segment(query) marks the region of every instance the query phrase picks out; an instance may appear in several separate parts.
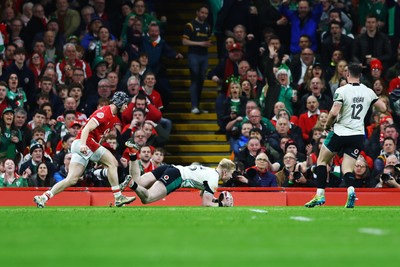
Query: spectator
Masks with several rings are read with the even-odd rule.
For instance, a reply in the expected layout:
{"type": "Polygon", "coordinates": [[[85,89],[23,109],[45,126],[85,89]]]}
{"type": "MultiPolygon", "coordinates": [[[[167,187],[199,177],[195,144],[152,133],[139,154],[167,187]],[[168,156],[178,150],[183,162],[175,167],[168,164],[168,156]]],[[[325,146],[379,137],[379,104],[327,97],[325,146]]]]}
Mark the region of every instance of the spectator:
{"type": "Polygon", "coordinates": [[[42,162],[37,165],[37,173],[32,175],[28,180],[29,186],[34,187],[49,187],[53,186],[56,182],[52,175],[49,172],[49,170],[46,163],[42,162]]]}
{"type": "Polygon", "coordinates": [[[1,81],[0,82],[0,110],[1,114],[7,107],[15,108],[16,107],[15,102],[9,100],[7,96],[8,87],[6,83],[1,81]]]}
{"type": "Polygon", "coordinates": [[[14,124],[14,110],[10,108],[3,109],[2,116],[0,122],[0,128],[1,132],[0,141],[0,159],[8,158],[9,159],[16,160],[18,153],[21,153],[23,149],[22,144],[22,138],[21,133],[18,128],[14,124]]]}
{"type": "Polygon", "coordinates": [[[157,147],[154,150],[151,160],[154,166],[157,167],[165,164],[164,161],[165,150],[163,148],[157,147]]]}
{"type": "MultiPolygon", "coordinates": [[[[30,44],[32,44],[34,39],[35,34],[40,33],[45,31],[45,28],[47,24],[47,19],[45,16],[45,12],[42,4],[38,3],[32,7],[32,16],[21,34],[25,44],[30,44]]],[[[28,45],[27,46],[28,53],[32,52],[32,48],[28,45]]]]}
{"type": "Polygon", "coordinates": [[[56,70],[58,78],[58,83],[62,83],[64,78],[66,77],[63,76],[65,64],[71,64],[75,68],[81,68],[84,72],[84,77],[89,79],[92,75],[92,70],[91,70],[89,65],[87,65],[84,61],[77,58],[77,53],[75,45],[71,43],[68,43],[64,45],[64,57],[61,62],[57,63],[56,66],[56,70]]]}
{"type": "Polygon", "coordinates": [[[85,54],[86,54],[85,58],[90,62],[94,63],[94,59],[95,61],[97,57],[103,57],[104,59],[104,56],[107,51],[107,47],[109,43],[110,39],[111,40],[116,38],[112,35],[107,27],[103,25],[99,27],[98,34],[98,38],[97,38],[93,40],[89,43],[89,48],[86,52],[85,54]]]}
{"type": "Polygon", "coordinates": [[[37,168],[39,164],[40,163],[44,161],[48,164],[48,169],[52,176],[54,168],[54,167],[48,158],[44,156],[44,150],[43,146],[39,143],[37,142],[33,142],[30,146],[29,153],[31,157],[30,159],[23,163],[22,164],[19,170],[20,175],[27,171],[29,177],[37,173],[38,169],[37,168]]]}
{"type": "Polygon", "coordinates": [[[392,58],[392,51],[389,39],[387,35],[382,32],[378,30],[378,21],[376,15],[367,15],[366,20],[366,32],[361,34],[356,37],[353,48],[353,60],[358,62],[362,64],[367,69],[373,59],[379,59],[382,63],[384,68],[387,69],[388,68],[392,58]]]}
{"type": "MultiPolygon", "coordinates": [[[[354,187],[359,188],[368,188],[375,187],[375,183],[367,163],[363,157],[359,157],[356,162],[354,166],[354,179],[355,177],[354,187]]],[[[348,185],[343,184],[342,187],[347,187],[348,185]]]]}
{"type": "Polygon", "coordinates": [[[336,21],[332,21],[330,24],[330,35],[322,41],[321,48],[321,57],[324,68],[326,68],[330,65],[332,56],[334,52],[338,50],[343,53],[343,57],[346,61],[350,61],[352,58],[352,48],[354,41],[353,39],[349,37],[342,33],[342,24],[336,21]]]}
{"type": "Polygon", "coordinates": [[[250,135],[249,134],[250,131],[253,127],[250,121],[246,122],[241,125],[241,128],[236,130],[238,133],[240,130],[240,135],[237,137],[234,135],[230,137],[231,150],[234,154],[235,159],[238,158],[240,152],[247,144],[249,140],[250,135]]]}
{"type": "Polygon", "coordinates": [[[141,91],[137,94],[137,95],[133,97],[127,108],[122,114],[122,123],[124,126],[131,123],[133,116],[133,110],[137,108],[139,108],[145,110],[147,119],[159,123],[162,117],[162,115],[161,111],[154,106],[150,101],[146,95],[141,91]]]}
{"type": "Polygon", "coordinates": [[[291,34],[290,53],[295,54],[299,53],[302,51],[299,46],[298,43],[300,36],[305,34],[309,36],[311,41],[311,47],[313,51],[317,51],[318,40],[317,31],[318,25],[322,12],[322,4],[317,2],[311,11],[310,5],[308,2],[303,0],[299,1],[297,10],[295,11],[289,9],[289,0],[283,0],[279,10],[282,14],[282,15],[286,16],[291,23],[291,34]]]}
{"type": "Polygon", "coordinates": [[[85,6],[84,5],[80,11],[81,18],[80,23],[80,24],[76,32],[79,38],[79,40],[82,40],[85,35],[89,32],[91,22],[92,14],[94,14],[94,9],[92,6],[88,5],[85,6]]]}
{"type": "Polygon", "coordinates": [[[247,178],[243,179],[244,183],[247,183],[251,187],[277,187],[277,178],[270,170],[270,162],[268,157],[266,153],[262,152],[256,156],[255,165],[251,167],[246,169],[247,178]]]}
{"type": "Polygon", "coordinates": [[[234,27],[238,25],[242,25],[246,28],[248,33],[253,35],[256,23],[257,14],[257,10],[253,7],[251,1],[247,0],[240,1],[234,0],[230,0],[228,1],[224,1],[221,8],[218,13],[217,18],[215,25],[215,34],[217,38],[217,45],[218,57],[221,58],[224,53],[223,43],[226,39],[227,36],[233,36],[234,27]]]}
{"type": "Polygon", "coordinates": [[[301,133],[302,132],[298,133],[294,131],[290,131],[290,123],[288,119],[283,117],[282,117],[277,120],[275,132],[270,135],[268,139],[269,144],[276,150],[280,152],[282,151],[281,147],[280,146],[280,142],[281,138],[286,137],[293,140],[297,143],[297,147],[299,152],[304,152],[305,148],[303,140],[301,133]]]}
{"type": "Polygon", "coordinates": [[[245,148],[239,152],[238,159],[239,161],[243,163],[243,164],[246,169],[255,165],[255,160],[256,156],[260,153],[261,149],[261,144],[259,139],[255,137],[250,137],[252,138],[249,138],[248,142],[245,148]]]}
{"type": "Polygon", "coordinates": [[[400,42],[399,44],[393,52],[396,51],[396,62],[392,65],[390,67],[387,71],[386,74],[386,80],[390,82],[391,81],[394,79],[399,77],[400,75],[400,42]]]}
{"type": "MultiPolygon", "coordinates": [[[[5,77],[7,78],[14,74],[16,75],[18,81],[17,86],[21,87],[24,92],[26,93],[26,97],[29,103],[33,103],[35,98],[35,78],[33,72],[25,64],[26,53],[24,48],[20,47],[15,50],[14,55],[14,60],[12,64],[8,66],[5,70],[5,77]]],[[[15,88],[15,92],[16,90],[18,88],[15,88]]]]}
{"type": "Polygon", "coordinates": [[[121,38],[124,46],[126,43],[126,39],[128,23],[130,18],[133,17],[140,19],[140,20],[142,24],[142,31],[143,33],[147,33],[149,29],[152,22],[154,22],[160,27],[162,27],[166,21],[166,18],[162,18],[162,21],[161,21],[154,17],[146,11],[146,5],[144,0],[138,0],[134,2],[134,4],[133,9],[131,13],[127,15],[124,23],[122,29],[121,38]]]}
{"type": "Polygon", "coordinates": [[[395,155],[400,161],[400,152],[396,150],[396,141],[391,137],[385,137],[382,144],[382,149],[379,156],[374,160],[374,173],[380,173],[382,172],[386,162],[387,157],[391,155],[395,155]]]}
{"type": "Polygon", "coordinates": [[[275,102],[283,102],[290,113],[294,114],[292,104],[298,101],[295,87],[291,84],[290,72],[287,67],[283,66],[276,72],[275,77],[272,68],[272,60],[275,53],[274,48],[270,46],[270,55],[268,59],[267,68],[265,73],[269,88],[265,98],[265,109],[263,113],[268,118],[270,119],[274,116],[273,111],[275,102]]]}
{"type": "Polygon", "coordinates": [[[4,162],[4,173],[0,175],[0,188],[5,187],[27,187],[28,185],[28,176],[29,176],[27,172],[23,173],[21,176],[17,174],[15,162],[11,159],[6,159],[4,162]]]}
{"type": "Polygon", "coordinates": [[[227,128],[227,124],[231,121],[235,120],[237,117],[242,116],[242,118],[245,114],[245,105],[247,101],[246,101],[245,97],[242,96],[242,91],[239,82],[236,80],[232,80],[229,85],[230,89],[229,91],[229,95],[224,102],[224,113],[223,111],[224,116],[223,119],[224,127],[230,135],[230,133],[231,127],[227,128]]]}
{"type": "MultiPolygon", "coordinates": [[[[27,122],[27,112],[22,108],[17,108],[15,109],[14,120],[14,124],[16,128],[20,131],[22,137],[20,141],[22,148],[25,148],[29,140],[32,140],[32,132],[27,125],[26,120],[27,122]]],[[[1,91],[1,85],[0,87],[0,93],[1,91]]]]}
{"type": "Polygon", "coordinates": [[[333,104],[332,98],[331,98],[325,94],[322,93],[322,89],[324,85],[322,83],[321,79],[317,77],[314,77],[311,81],[311,92],[304,95],[300,101],[299,100],[300,104],[299,112],[302,113],[306,111],[306,105],[308,97],[312,95],[313,96],[317,98],[319,105],[319,109],[322,110],[330,110],[333,104]]]}
{"type": "Polygon", "coordinates": [[[276,173],[277,181],[277,186],[290,187],[315,187],[315,183],[314,178],[307,173],[307,165],[306,161],[298,162],[296,155],[292,152],[286,152],[283,158],[283,165],[284,165],[283,169],[276,173]]]}
{"type": "Polygon", "coordinates": [[[386,166],[385,166],[382,173],[378,176],[379,180],[378,184],[375,186],[378,188],[386,187],[387,188],[400,188],[400,178],[399,180],[400,175],[399,166],[388,165],[386,166]]]}
{"type": "Polygon", "coordinates": [[[306,107],[307,111],[303,113],[299,116],[298,126],[302,129],[302,132],[303,139],[306,143],[309,140],[309,136],[311,131],[314,127],[318,119],[318,117],[321,111],[319,109],[319,105],[318,101],[316,97],[312,95],[311,95],[307,98],[307,102],[306,107]]]}
{"type": "Polygon", "coordinates": [[[223,121],[223,103],[225,99],[228,92],[228,84],[224,82],[230,77],[234,76],[235,77],[239,77],[239,70],[238,65],[243,57],[243,53],[242,48],[240,44],[234,43],[229,48],[228,57],[221,61],[214,69],[210,70],[207,77],[218,85],[221,85],[221,89],[218,93],[216,103],[217,122],[220,129],[219,130],[220,133],[225,133],[223,121]]]}
{"type": "Polygon", "coordinates": [[[33,8],[34,4],[31,2],[25,2],[22,6],[22,14],[21,14],[20,18],[23,22],[25,27],[27,25],[33,14],[33,8]]]}
{"type": "Polygon", "coordinates": [[[290,69],[292,76],[291,80],[292,79],[294,84],[300,86],[304,81],[304,77],[309,67],[313,66],[314,63],[320,61],[318,55],[318,60],[312,49],[308,48],[303,48],[305,49],[301,50],[300,57],[295,58],[291,61],[290,65],[290,69]]]}
{"type": "Polygon", "coordinates": [[[195,114],[199,114],[203,111],[200,108],[200,99],[203,88],[203,85],[208,67],[208,47],[212,47],[212,43],[210,39],[211,33],[210,25],[207,23],[207,19],[209,10],[207,6],[201,5],[196,11],[196,18],[185,25],[183,34],[182,43],[183,45],[188,46],[188,58],[189,68],[191,75],[191,85],[189,89],[190,90],[192,109],[191,107],[191,112],[195,114]]]}
{"type": "Polygon", "coordinates": [[[56,10],[53,14],[57,19],[57,21],[60,26],[60,32],[66,36],[67,37],[75,33],[75,32],[78,28],[80,24],[80,16],[78,12],[76,10],[69,8],[69,5],[68,0],[56,0],[56,10]]]}
{"type": "Polygon", "coordinates": [[[161,125],[154,122],[150,120],[145,120],[145,121],[142,128],[146,135],[147,140],[146,144],[153,147],[157,147],[161,148],[165,146],[169,138],[169,134],[161,125]]]}
{"type": "Polygon", "coordinates": [[[60,166],[59,171],[55,172],[54,177],[55,181],[58,182],[66,178],[67,176],[70,163],[72,157],[72,153],[69,153],[65,155],[63,164],[64,165],[60,166]]]}
{"type": "Polygon", "coordinates": [[[171,91],[168,80],[165,73],[165,67],[161,63],[162,56],[173,59],[182,59],[183,55],[173,50],[167,43],[160,35],[160,30],[159,25],[155,23],[151,23],[148,30],[147,35],[143,39],[140,52],[145,52],[148,56],[149,62],[148,66],[154,73],[158,80],[157,87],[162,97],[163,103],[166,105],[168,105],[170,98],[171,91]]]}
{"type": "MultiPolygon", "coordinates": [[[[255,0],[254,4],[257,9],[258,17],[257,15],[258,35],[259,37],[264,36],[264,31],[267,27],[271,27],[274,33],[278,35],[280,40],[285,44],[290,44],[290,25],[287,17],[283,16],[279,11],[279,7],[280,1],[274,0],[273,1],[255,0]]],[[[288,55],[289,52],[288,47],[284,47],[283,52],[288,55]]]]}

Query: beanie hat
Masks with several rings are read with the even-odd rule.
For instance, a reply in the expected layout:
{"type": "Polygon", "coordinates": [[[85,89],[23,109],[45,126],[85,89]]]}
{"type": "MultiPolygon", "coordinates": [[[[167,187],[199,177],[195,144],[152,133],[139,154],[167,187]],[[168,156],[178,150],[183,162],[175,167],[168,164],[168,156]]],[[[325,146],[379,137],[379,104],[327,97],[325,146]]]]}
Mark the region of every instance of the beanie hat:
{"type": "Polygon", "coordinates": [[[43,146],[39,143],[37,142],[33,142],[30,146],[30,148],[29,153],[32,154],[34,150],[39,148],[43,150],[43,146]]]}
{"type": "Polygon", "coordinates": [[[297,149],[298,147],[298,146],[296,142],[297,141],[292,140],[294,139],[290,139],[286,142],[285,147],[285,152],[286,152],[288,147],[292,145],[296,146],[297,149]]]}
{"type": "Polygon", "coordinates": [[[291,72],[289,68],[286,64],[281,64],[279,67],[277,72],[276,73],[276,77],[277,79],[280,74],[286,74],[288,75],[289,83],[292,82],[292,77],[291,72]]]}

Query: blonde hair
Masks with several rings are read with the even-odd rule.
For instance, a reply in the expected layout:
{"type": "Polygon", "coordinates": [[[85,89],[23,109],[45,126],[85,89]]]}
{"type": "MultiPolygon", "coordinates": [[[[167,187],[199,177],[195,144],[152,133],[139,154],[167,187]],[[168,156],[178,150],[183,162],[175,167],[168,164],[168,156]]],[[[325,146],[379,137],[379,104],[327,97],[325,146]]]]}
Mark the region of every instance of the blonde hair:
{"type": "Polygon", "coordinates": [[[219,162],[218,166],[222,169],[227,170],[228,172],[232,170],[235,170],[236,168],[236,164],[232,161],[226,158],[224,158],[219,162]]]}

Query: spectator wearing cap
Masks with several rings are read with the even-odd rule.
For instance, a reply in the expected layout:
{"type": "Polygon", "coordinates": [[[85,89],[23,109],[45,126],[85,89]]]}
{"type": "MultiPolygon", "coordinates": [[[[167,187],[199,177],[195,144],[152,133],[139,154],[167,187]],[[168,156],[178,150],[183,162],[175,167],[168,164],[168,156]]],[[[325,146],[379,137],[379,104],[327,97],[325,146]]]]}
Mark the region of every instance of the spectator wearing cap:
{"type": "Polygon", "coordinates": [[[353,47],[353,61],[360,62],[368,71],[368,67],[373,59],[378,59],[381,61],[384,68],[388,68],[388,64],[390,64],[392,57],[392,51],[390,41],[387,35],[378,29],[378,21],[376,16],[372,14],[368,14],[366,18],[365,26],[366,28],[366,32],[361,34],[356,37],[353,47]]]}
{"type": "Polygon", "coordinates": [[[102,20],[98,15],[93,13],[91,16],[90,22],[88,28],[88,32],[82,37],[80,45],[86,50],[90,49],[89,48],[90,43],[95,40],[98,36],[99,30],[102,25],[103,27],[103,23],[102,20]]]}
{"type": "Polygon", "coordinates": [[[63,53],[64,57],[60,63],[59,61],[56,65],[56,69],[58,80],[59,83],[63,83],[63,79],[64,69],[67,64],[71,65],[74,68],[81,68],[84,72],[84,77],[89,79],[92,75],[92,71],[90,67],[86,62],[82,60],[77,58],[77,53],[75,45],[71,43],[66,43],[64,47],[63,53]]]}
{"type": "Polygon", "coordinates": [[[45,157],[44,154],[45,154],[43,145],[38,142],[34,142],[30,145],[29,154],[29,159],[24,162],[19,169],[19,174],[21,175],[26,171],[30,173],[30,176],[37,174],[37,169],[38,165],[42,162],[45,162],[48,167],[48,170],[51,175],[54,173],[54,166],[48,157],[45,157]]]}
{"type": "Polygon", "coordinates": [[[69,36],[73,34],[78,28],[80,24],[80,17],[79,13],[75,10],[69,8],[69,5],[68,0],[56,0],[56,11],[51,15],[56,18],[59,25],[59,29],[61,33],[62,33],[66,36],[69,36]]]}
{"type": "Polygon", "coordinates": [[[369,72],[363,80],[362,82],[367,86],[371,88],[373,87],[374,81],[376,81],[378,79],[383,79],[383,71],[384,71],[382,63],[379,59],[374,59],[370,61],[370,65],[369,67],[370,71],[369,72]]]}
{"type": "Polygon", "coordinates": [[[223,120],[224,116],[224,102],[226,98],[229,87],[229,83],[225,82],[232,76],[239,77],[239,70],[238,66],[239,62],[243,59],[243,51],[241,45],[238,43],[234,43],[229,47],[228,56],[219,63],[216,67],[209,71],[207,77],[221,87],[221,91],[218,91],[218,95],[216,101],[216,108],[218,123],[221,132],[225,132],[224,124],[223,120]]]}
{"type": "Polygon", "coordinates": [[[264,103],[265,104],[261,105],[265,107],[263,113],[270,120],[274,115],[274,106],[276,102],[283,102],[290,113],[290,114],[294,114],[293,108],[293,104],[298,101],[297,91],[295,86],[291,83],[291,71],[286,65],[282,65],[274,75],[273,68],[273,59],[276,53],[277,52],[270,49],[270,53],[267,62],[266,66],[267,66],[265,73],[269,88],[264,99],[264,103]]]}
{"type": "Polygon", "coordinates": [[[20,130],[14,125],[14,109],[7,107],[9,108],[4,109],[2,113],[2,117],[0,121],[0,128],[1,132],[0,137],[0,159],[4,159],[6,158],[15,160],[19,152],[22,152],[23,148],[22,141],[21,143],[22,137],[20,130]]]}
{"type": "MultiPolygon", "coordinates": [[[[7,80],[12,74],[16,74],[18,81],[18,87],[22,88],[26,95],[28,102],[29,103],[35,103],[35,78],[34,74],[30,68],[25,64],[26,58],[26,50],[22,47],[17,47],[14,53],[14,58],[13,62],[5,70],[4,76],[7,80]]],[[[27,109],[29,110],[29,104],[27,109]]]]}
{"type": "Polygon", "coordinates": [[[91,77],[87,80],[87,82],[85,90],[85,94],[88,96],[92,94],[97,92],[98,85],[99,81],[106,78],[107,74],[107,63],[102,56],[97,56],[93,61],[91,68],[93,73],[91,77]]]}

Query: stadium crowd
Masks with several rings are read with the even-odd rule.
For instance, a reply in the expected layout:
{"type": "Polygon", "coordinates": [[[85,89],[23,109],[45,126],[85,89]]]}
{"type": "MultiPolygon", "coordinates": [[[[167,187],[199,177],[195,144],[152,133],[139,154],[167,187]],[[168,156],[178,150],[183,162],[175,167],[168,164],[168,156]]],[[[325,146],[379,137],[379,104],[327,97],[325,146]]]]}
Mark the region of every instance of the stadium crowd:
{"type": "MultiPolygon", "coordinates": [[[[208,0],[206,5],[199,6],[193,20],[182,26],[182,44],[188,46],[188,58],[191,75],[191,112],[197,114],[208,111],[200,110],[201,92],[205,78],[214,81],[219,88],[216,104],[218,134],[226,134],[232,149],[232,157],[237,163],[233,177],[224,186],[285,186],[315,187],[315,175],[313,171],[325,134],[324,128],[336,89],[346,83],[348,62],[358,62],[363,68],[362,83],[374,90],[377,96],[387,103],[388,111],[383,114],[371,109],[366,122],[365,137],[365,148],[354,167],[356,187],[400,187],[400,153],[399,149],[400,97],[400,1],[390,0],[351,1],[347,0],[224,0],[208,0]],[[217,45],[219,64],[208,71],[208,46],[217,45]],[[211,40],[212,34],[216,39],[216,45],[211,40]]],[[[141,173],[152,171],[162,163],[173,122],[162,115],[162,109],[168,107],[172,92],[162,58],[180,59],[184,57],[168,45],[164,38],[169,25],[166,17],[155,14],[156,0],[89,0],[85,1],[69,0],[1,0],[0,53],[0,187],[17,186],[41,186],[50,187],[67,176],[71,155],[70,150],[72,141],[91,114],[100,107],[109,105],[114,92],[125,91],[132,99],[113,129],[103,138],[102,145],[111,151],[118,161],[118,172],[121,180],[128,172],[129,154],[124,145],[129,139],[138,145],[141,173]]],[[[90,164],[76,186],[109,186],[105,169],[96,164],[90,164]]],[[[341,157],[339,153],[329,166],[329,186],[335,187],[344,186],[340,169],[341,157]]]]}

